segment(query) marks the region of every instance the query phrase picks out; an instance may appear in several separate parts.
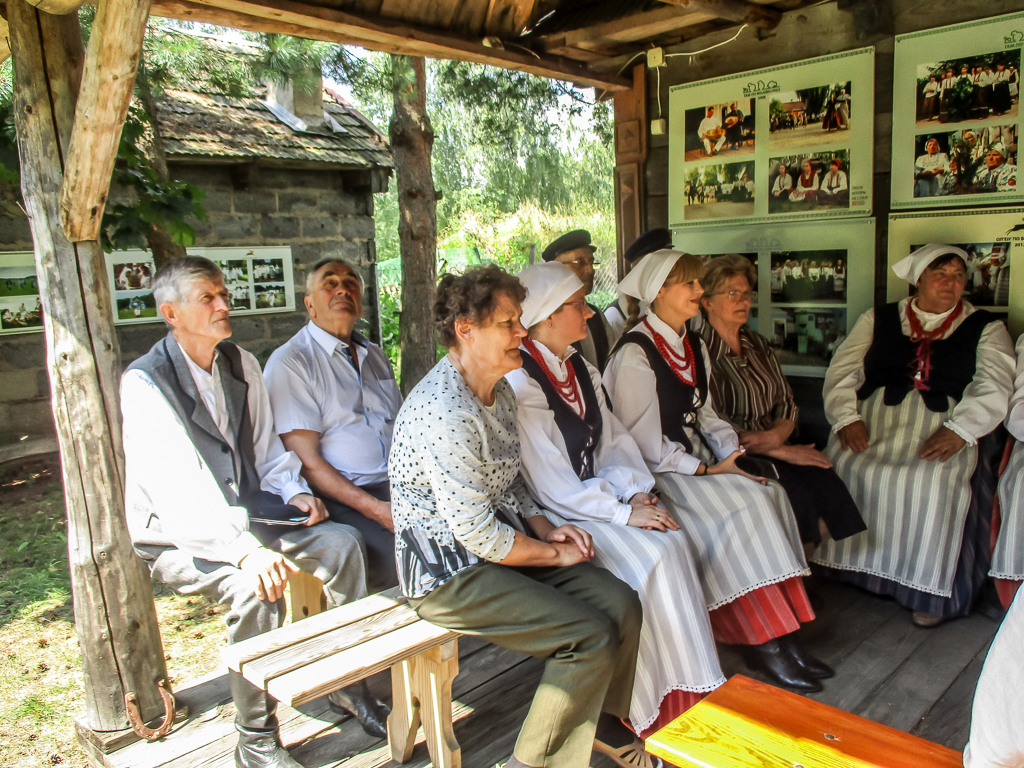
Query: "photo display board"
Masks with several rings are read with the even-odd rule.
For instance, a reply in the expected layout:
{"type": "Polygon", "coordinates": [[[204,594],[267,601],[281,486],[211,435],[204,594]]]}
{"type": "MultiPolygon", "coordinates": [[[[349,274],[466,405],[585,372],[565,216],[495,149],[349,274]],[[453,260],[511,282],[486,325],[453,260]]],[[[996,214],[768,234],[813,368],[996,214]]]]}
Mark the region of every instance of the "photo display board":
{"type": "Polygon", "coordinates": [[[1024,331],[1024,267],[1020,264],[1024,256],[1024,207],[1013,208],[892,214],[889,221],[888,251],[887,300],[895,303],[911,294],[913,287],[893,273],[891,267],[921,245],[932,243],[956,244],[968,253],[967,278],[963,298],[972,304],[1008,318],[1008,326],[1014,338],[1024,331]],[[1011,261],[1018,263],[1011,272],[1011,261]]]}
{"type": "Polygon", "coordinates": [[[859,316],[873,305],[875,229],[875,218],[862,218],[848,221],[802,222],[775,226],[690,228],[674,233],[673,248],[702,256],[705,263],[717,256],[738,253],[751,261],[757,269],[758,282],[752,302],[749,326],[769,340],[787,375],[823,377],[833,354],[859,316]]]}
{"type": "Polygon", "coordinates": [[[671,229],[735,222],[757,222],[870,216],[872,204],[874,98],[874,48],[870,47],[720,78],[672,86],[669,98],[669,219],[671,229]]]}
{"type": "Polygon", "coordinates": [[[23,252],[7,252],[0,254],[0,335],[4,335],[36,331],[41,331],[43,326],[43,316],[35,267],[34,253],[30,251],[23,252]]]}
{"type": "MultiPolygon", "coordinates": [[[[231,314],[236,315],[295,310],[294,282],[290,247],[285,246],[249,248],[211,248],[195,247],[186,249],[189,255],[206,257],[218,264],[224,272],[224,283],[230,294],[231,314]]],[[[131,324],[161,321],[152,292],[152,279],[155,269],[152,257],[147,251],[129,250],[107,254],[107,267],[116,324],[131,324]]]]}
{"type": "Polygon", "coordinates": [[[891,207],[895,209],[961,206],[1020,202],[1024,197],[1017,184],[1017,140],[1022,121],[1019,104],[1021,53],[1024,42],[1024,12],[895,37],[891,207]]]}

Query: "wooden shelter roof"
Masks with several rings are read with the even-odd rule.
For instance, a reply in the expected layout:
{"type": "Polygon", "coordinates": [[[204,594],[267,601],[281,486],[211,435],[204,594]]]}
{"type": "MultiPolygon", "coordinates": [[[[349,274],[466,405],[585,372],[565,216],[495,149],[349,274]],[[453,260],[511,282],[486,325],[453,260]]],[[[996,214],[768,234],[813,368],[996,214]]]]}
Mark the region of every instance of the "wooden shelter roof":
{"type": "Polygon", "coordinates": [[[627,90],[633,81],[622,74],[631,59],[648,48],[675,44],[718,29],[745,23],[770,30],[779,23],[783,12],[810,4],[816,0],[428,0],[316,0],[312,3],[292,0],[153,0],[152,15],[223,25],[250,31],[273,32],[403,54],[483,63],[612,91],[627,90]]]}

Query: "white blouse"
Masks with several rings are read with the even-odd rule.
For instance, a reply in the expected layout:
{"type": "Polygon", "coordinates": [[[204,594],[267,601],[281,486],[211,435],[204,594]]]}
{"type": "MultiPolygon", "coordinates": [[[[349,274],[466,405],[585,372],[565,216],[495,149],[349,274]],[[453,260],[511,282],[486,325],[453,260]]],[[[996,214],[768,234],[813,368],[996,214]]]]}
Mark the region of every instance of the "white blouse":
{"type": "MultiPolygon", "coordinates": [[[[609,409],[603,393],[601,374],[584,360],[586,371],[575,370],[577,376],[590,374],[602,417],[602,431],[594,455],[595,477],[581,481],[573,469],[564,440],[540,384],[521,368],[506,375],[518,399],[518,426],[521,443],[522,474],[533,497],[545,508],[568,520],[591,520],[626,525],[632,511],[628,501],[634,494],[649,492],[654,486],[654,478],[648,470],[639,449],[628,431],[609,409]]],[[[544,361],[558,382],[565,381],[569,374],[563,361],[576,351],[570,347],[563,359],[559,359],[543,344],[534,342],[544,361]]]]}
{"type": "MultiPolygon", "coordinates": [[[[979,342],[975,377],[965,389],[961,401],[954,406],[951,418],[943,424],[971,445],[994,429],[1005,416],[1012,391],[1015,360],[1013,346],[1007,329],[1000,321],[986,325],[979,342]]],[[[872,343],[874,328],[874,310],[870,309],[861,316],[843,344],[838,348],[826,374],[823,393],[825,413],[835,432],[861,418],[858,410],[857,391],[865,381],[864,359],[872,343]]],[[[923,312],[914,305],[925,332],[938,328],[953,310],[938,314],[923,312]]],[[[943,338],[949,337],[976,308],[964,300],[962,314],[951,326],[943,338]]],[[[910,328],[906,309],[912,298],[902,299],[899,305],[903,333],[909,336],[910,328]]]]}
{"type": "MultiPolygon", "coordinates": [[[[609,394],[615,415],[629,431],[638,446],[651,473],[672,472],[689,475],[695,474],[701,462],[697,457],[687,453],[684,447],[663,435],[655,376],[645,353],[637,344],[628,344],[620,349],[609,361],[604,374],[604,384],[609,394]]],[[[739,448],[739,439],[732,427],[716,415],[710,391],[706,403],[697,412],[697,427],[707,440],[718,459],[724,459],[739,448]]],[[[684,355],[683,340],[652,311],[645,316],[650,324],[678,354],[684,355]]],[[[700,347],[707,373],[711,370],[710,358],[702,340],[700,347]]],[[[646,326],[641,322],[633,330],[653,338],[646,326]]]]}
{"type": "Polygon", "coordinates": [[[1009,411],[1005,423],[1007,429],[1018,441],[1024,441],[1024,335],[1018,338],[1016,346],[1017,361],[1016,374],[1014,385],[1014,391],[1009,403],[1009,411]]]}

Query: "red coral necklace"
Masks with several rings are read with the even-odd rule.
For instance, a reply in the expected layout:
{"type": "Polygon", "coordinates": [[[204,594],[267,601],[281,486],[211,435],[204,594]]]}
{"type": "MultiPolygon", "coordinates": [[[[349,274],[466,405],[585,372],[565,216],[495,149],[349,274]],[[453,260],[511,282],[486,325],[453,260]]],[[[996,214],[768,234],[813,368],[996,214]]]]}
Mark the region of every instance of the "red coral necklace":
{"type": "Polygon", "coordinates": [[[911,301],[907,305],[907,317],[910,328],[910,340],[917,344],[917,349],[914,357],[910,365],[910,372],[913,387],[918,390],[926,391],[930,389],[929,380],[932,369],[932,357],[931,341],[942,338],[956,320],[962,314],[963,306],[962,302],[958,302],[955,309],[949,315],[938,327],[931,331],[925,331],[911,301]]]}
{"type": "Polygon", "coordinates": [[[645,317],[643,322],[652,335],[657,348],[678,378],[691,386],[696,386],[693,352],[685,328],[682,337],[685,355],[681,356],[672,349],[663,336],[653,328],[645,317]]]}
{"type": "Polygon", "coordinates": [[[531,339],[525,338],[522,343],[526,350],[539,365],[558,394],[581,418],[585,411],[581,393],[574,369],[570,360],[564,361],[568,375],[566,381],[562,382],[557,379],[547,365],[542,354],[531,339]]]}

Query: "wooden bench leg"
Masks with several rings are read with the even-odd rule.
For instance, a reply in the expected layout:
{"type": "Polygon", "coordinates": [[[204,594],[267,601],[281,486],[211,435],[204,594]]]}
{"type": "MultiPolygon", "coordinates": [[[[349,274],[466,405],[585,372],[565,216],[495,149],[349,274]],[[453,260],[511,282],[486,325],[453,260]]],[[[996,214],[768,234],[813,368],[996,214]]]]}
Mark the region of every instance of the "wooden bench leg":
{"type": "Polygon", "coordinates": [[[299,573],[291,574],[288,581],[290,618],[292,622],[320,613],[326,606],[326,595],[324,591],[324,584],[318,577],[300,571],[299,573]]]}
{"type": "Polygon", "coordinates": [[[388,737],[392,759],[399,763],[406,762],[411,758],[418,728],[422,720],[429,754],[434,768],[461,768],[461,750],[455,738],[452,723],[452,684],[458,672],[458,641],[454,639],[441,646],[432,649],[392,667],[393,708],[388,720],[388,737]]]}

